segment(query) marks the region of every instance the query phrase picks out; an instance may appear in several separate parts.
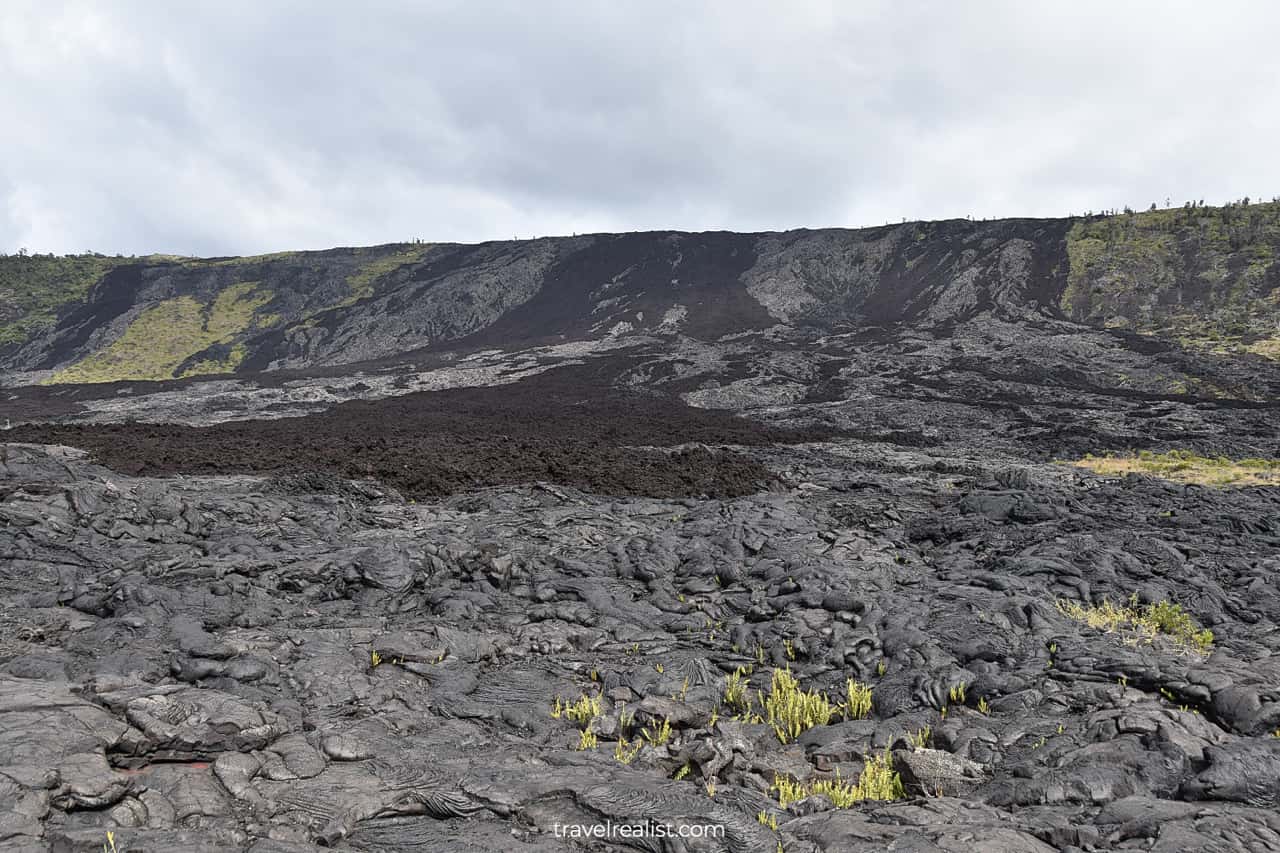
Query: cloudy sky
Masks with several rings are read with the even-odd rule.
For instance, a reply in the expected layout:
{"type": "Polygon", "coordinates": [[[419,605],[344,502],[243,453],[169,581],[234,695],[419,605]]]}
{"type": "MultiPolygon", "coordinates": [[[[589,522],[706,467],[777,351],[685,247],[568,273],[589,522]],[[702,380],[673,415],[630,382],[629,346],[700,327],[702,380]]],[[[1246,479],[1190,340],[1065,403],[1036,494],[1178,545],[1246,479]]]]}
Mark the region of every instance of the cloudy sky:
{"type": "Polygon", "coordinates": [[[1090,2],[798,2],[591,0],[572,2],[331,2],[327,0],[182,2],[4,0],[0,31],[0,251],[235,254],[421,239],[470,241],[576,232],[667,228],[759,230],[966,216],[1057,215],[1116,206],[1280,195],[1280,5],[1273,2],[1090,2]]]}

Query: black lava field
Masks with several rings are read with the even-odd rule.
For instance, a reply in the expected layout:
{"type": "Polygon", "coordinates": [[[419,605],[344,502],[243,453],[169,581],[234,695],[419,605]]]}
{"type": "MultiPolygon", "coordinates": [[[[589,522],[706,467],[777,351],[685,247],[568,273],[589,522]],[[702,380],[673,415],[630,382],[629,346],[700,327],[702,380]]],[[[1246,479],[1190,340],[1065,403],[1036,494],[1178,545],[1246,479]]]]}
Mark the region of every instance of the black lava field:
{"type": "MultiPolygon", "coordinates": [[[[644,329],[590,320],[615,308],[626,280],[583,262],[570,293],[599,300],[576,320],[543,289],[521,309],[544,325],[535,339],[502,346],[499,320],[485,340],[466,335],[344,366],[327,357],[359,310],[259,342],[264,362],[232,375],[80,385],[15,383],[0,392],[0,570],[0,849],[20,851],[317,851],[929,851],[1263,851],[1280,849],[1280,490],[1265,478],[1232,480],[1230,461],[1280,457],[1280,369],[1277,362],[1079,322],[1045,305],[1062,286],[1039,260],[1022,266],[1025,289],[1008,286],[1008,246],[959,292],[915,281],[910,312],[875,290],[876,322],[821,325],[784,317],[787,290],[733,289],[760,255],[736,255],[704,306],[676,293],[707,328],[690,331],[671,304],[644,303],[644,329]],[[1210,460],[1221,481],[1101,468],[1072,464],[1087,456],[1210,460]],[[664,825],[646,837],[581,837],[575,827],[664,825]],[[298,350],[316,365],[273,363],[298,350]]],[[[705,238],[728,258],[747,238],[705,238]]]]}

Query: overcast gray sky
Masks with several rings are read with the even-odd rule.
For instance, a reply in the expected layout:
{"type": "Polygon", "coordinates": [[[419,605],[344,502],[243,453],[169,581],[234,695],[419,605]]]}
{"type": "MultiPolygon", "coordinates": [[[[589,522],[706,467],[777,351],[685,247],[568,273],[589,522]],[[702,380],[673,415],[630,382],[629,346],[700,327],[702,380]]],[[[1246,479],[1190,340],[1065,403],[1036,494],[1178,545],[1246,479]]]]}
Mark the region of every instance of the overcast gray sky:
{"type": "Polygon", "coordinates": [[[4,0],[0,28],[0,250],[229,254],[425,239],[467,241],[576,232],[669,228],[754,230],[881,224],[899,219],[1064,214],[1113,206],[1280,195],[1280,5],[1269,0],[1006,2],[831,2],[399,2],[143,2],[4,0]]]}

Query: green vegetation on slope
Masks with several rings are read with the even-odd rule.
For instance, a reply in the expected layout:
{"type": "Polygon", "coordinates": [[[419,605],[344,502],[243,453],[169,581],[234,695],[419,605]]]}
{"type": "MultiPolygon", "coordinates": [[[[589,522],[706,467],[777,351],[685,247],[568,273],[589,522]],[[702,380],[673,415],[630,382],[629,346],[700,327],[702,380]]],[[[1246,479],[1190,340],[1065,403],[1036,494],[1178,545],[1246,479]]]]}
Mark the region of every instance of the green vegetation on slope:
{"type": "MultiPolygon", "coordinates": [[[[415,243],[400,247],[391,253],[367,262],[359,270],[348,277],[347,282],[350,287],[350,295],[335,307],[345,306],[372,295],[377,280],[408,264],[421,260],[431,248],[430,244],[419,244],[415,243]]],[[[358,256],[370,251],[361,249],[356,251],[358,256]]]]}
{"type": "MultiPolygon", "coordinates": [[[[225,289],[207,307],[188,295],[168,299],[141,312],[121,335],[106,348],[57,373],[48,383],[80,383],[125,380],[158,380],[174,378],[175,372],[184,361],[216,344],[230,343],[235,335],[261,324],[254,312],[273,298],[270,291],[255,291],[258,282],[241,282],[225,289]]],[[[242,346],[233,346],[225,361],[204,360],[193,365],[183,375],[231,371],[245,355],[242,346]]]]}
{"type": "Polygon", "coordinates": [[[319,272],[332,265],[348,253],[359,266],[357,270],[345,278],[350,290],[349,295],[341,301],[325,308],[343,307],[373,294],[376,281],[408,264],[421,260],[433,248],[429,243],[414,243],[335,250],[331,252],[315,251],[286,251],[259,255],[222,258],[203,258],[179,256],[152,256],[178,264],[187,269],[223,267],[248,267],[287,264],[292,267],[308,268],[319,272]]]}
{"type": "Polygon", "coordinates": [[[373,295],[379,281],[405,266],[421,260],[432,248],[431,244],[414,243],[395,246],[386,254],[387,247],[354,248],[354,258],[360,265],[356,271],[346,276],[348,293],[336,302],[307,311],[298,318],[298,325],[311,326],[315,324],[319,315],[332,310],[344,308],[373,295]]]}
{"type": "MultiPolygon", "coordinates": [[[[130,379],[153,380],[234,371],[248,354],[242,334],[289,322],[308,324],[320,313],[344,307],[373,294],[378,282],[424,257],[432,249],[428,244],[417,243],[321,252],[283,252],[260,256],[208,259],[158,255],[127,262],[161,264],[179,295],[142,308],[119,338],[56,374],[49,383],[103,382],[130,379]],[[282,285],[294,294],[337,277],[347,285],[346,292],[291,315],[262,310],[282,285]],[[213,275],[249,280],[228,285],[211,303],[188,292],[213,275]],[[215,272],[232,268],[229,274],[215,272]]],[[[21,339],[53,325],[58,307],[84,298],[90,287],[112,265],[126,260],[84,256],[63,258],[10,258],[14,278],[23,288],[44,294],[40,305],[48,306],[41,315],[28,302],[13,306],[11,313],[21,320],[21,339]]],[[[5,302],[0,293],[0,322],[5,302]]]]}
{"type": "Polygon", "coordinates": [[[53,326],[59,308],[69,303],[83,299],[93,285],[114,267],[132,260],[87,254],[68,256],[38,255],[0,255],[0,346],[22,343],[53,326]]]}
{"type": "Polygon", "coordinates": [[[1280,356],[1280,202],[1247,205],[1247,201],[1215,208],[1191,204],[1178,208],[1091,218],[1075,223],[1068,235],[1069,278],[1060,306],[1075,319],[1179,339],[1186,345],[1223,351],[1252,352],[1271,357],[1280,356]]]}
{"type": "MultiPolygon", "coordinates": [[[[226,358],[221,360],[204,359],[194,362],[182,372],[181,377],[226,373],[234,372],[243,360],[246,354],[246,350],[243,343],[237,343],[230,347],[226,358]]],[[[265,323],[261,325],[269,325],[265,323]]]]}

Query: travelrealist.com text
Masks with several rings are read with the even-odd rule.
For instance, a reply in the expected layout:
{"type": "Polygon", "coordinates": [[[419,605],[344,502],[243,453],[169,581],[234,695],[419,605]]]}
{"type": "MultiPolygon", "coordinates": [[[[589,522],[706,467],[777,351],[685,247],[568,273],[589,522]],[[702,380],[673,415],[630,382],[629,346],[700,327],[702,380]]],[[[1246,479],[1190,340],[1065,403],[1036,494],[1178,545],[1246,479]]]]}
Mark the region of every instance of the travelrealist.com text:
{"type": "Polygon", "coordinates": [[[589,824],[553,824],[554,836],[562,838],[602,839],[615,838],[633,839],[650,838],[724,838],[725,828],[722,824],[701,824],[697,823],[677,824],[649,820],[640,822],[615,823],[611,821],[589,824]]]}

